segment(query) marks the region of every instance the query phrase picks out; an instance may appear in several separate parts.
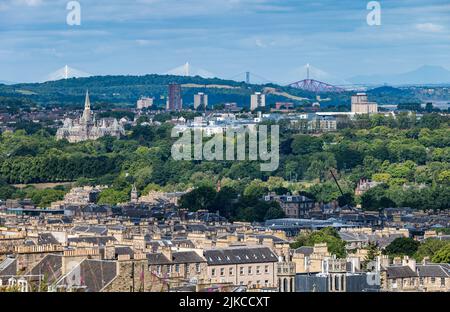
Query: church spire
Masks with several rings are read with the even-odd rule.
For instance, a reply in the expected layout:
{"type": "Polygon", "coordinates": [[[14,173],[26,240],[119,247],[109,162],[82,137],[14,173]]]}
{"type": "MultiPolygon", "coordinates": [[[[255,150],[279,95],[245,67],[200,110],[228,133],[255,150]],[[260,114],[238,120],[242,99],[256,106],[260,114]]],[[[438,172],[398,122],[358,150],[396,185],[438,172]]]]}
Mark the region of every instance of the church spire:
{"type": "Polygon", "coordinates": [[[91,120],[91,108],[89,95],[89,91],[87,89],[86,93],[85,104],[83,115],[83,118],[86,123],[90,122],[91,120]]]}
{"type": "Polygon", "coordinates": [[[90,103],[89,92],[87,89],[86,93],[85,104],[85,110],[90,110],[90,106],[91,108],[90,103]]]}
{"type": "Polygon", "coordinates": [[[135,184],[132,185],[131,197],[130,195],[131,199],[131,203],[136,203],[134,204],[138,203],[138,192],[135,184]]]}

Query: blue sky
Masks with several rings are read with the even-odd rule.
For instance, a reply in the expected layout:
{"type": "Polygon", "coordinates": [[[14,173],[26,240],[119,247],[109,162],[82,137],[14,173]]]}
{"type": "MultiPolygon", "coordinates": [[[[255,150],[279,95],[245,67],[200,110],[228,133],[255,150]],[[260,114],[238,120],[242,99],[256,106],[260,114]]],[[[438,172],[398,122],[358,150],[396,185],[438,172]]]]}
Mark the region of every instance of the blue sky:
{"type": "Polygon", "coordinates": [[[164,73],[188,61],[194,66],[208,71],[222,78],[230,78],[248,70],[277,83],[293,82],[304,78],[303,64],[309,63],[326,72],[316,78],[332,81],[340,81],[357,75],[406,72],[426,64],[443,66],[450,70],[450,0],[380,0],[382,8],[382,26],[368,26],[366,22],[368,0],[126,0],[81,0],[81,26],[67,26],[66,21],[68,0],[0,0],[0,80],[19,81],[37,81],[66,64],[83,71],[98,75],[164,73]]]}

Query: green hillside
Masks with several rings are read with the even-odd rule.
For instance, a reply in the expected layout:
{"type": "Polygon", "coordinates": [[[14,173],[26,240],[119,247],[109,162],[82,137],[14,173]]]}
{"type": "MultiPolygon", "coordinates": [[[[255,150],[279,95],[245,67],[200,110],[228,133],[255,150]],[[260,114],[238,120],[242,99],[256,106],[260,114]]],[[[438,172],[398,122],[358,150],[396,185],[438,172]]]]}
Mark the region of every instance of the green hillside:
{"type": "MultiPolygon", "coordinates": [[[[155,97],[157,105],[164,105],[167,94],[167,84],[172,83],[178,83],[183,85],[183,99],[186,105],[193,103],[193,95],[198,92],[208,92],[210,104],[217,104],[229,102],[236,102],[240,106],[249,106],[249,95],[268,87],[276,89],[277,93],[288,93],[291,97],[283,96],[276,94],[267,94],[267,101],[269,105],[273,104],[277,101],[293,101],[298,103],[311,102],[315,100],[315,94],[293,88],[269,84],[263,85],[257,85],[215,78],[209,79],[198,77],[190,77],[163,75],[148,75],[144,76],[100,76],[85,78],[61,80],[51,82],[27,84],[19,84],[11,86],[0,85],[0,96],[25,98],[42,105],[82,105],[85,91],[89,89],[93,103],[108,103],[123,106],[132,106],[141,95],[155,97]],[[294,101],[292,97],[304,98],[310,99],[310,101],[294,101]]],[[[326,104],[340,103],[348,100],[348,94],[332,96],[332,100],[326,104]]]]}

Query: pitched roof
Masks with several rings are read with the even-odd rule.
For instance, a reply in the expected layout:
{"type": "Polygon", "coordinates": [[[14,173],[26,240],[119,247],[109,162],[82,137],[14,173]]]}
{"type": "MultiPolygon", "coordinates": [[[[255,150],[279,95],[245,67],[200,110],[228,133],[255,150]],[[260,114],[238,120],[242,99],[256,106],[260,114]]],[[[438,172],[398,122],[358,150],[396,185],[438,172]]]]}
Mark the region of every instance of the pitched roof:
{"type": "Polygon", "coordinates": [[[58,240],[55,238],[53,234],[49,233],[39,233],[38,236],[38,244],[41,245],[55,244],[59,244],[58,240]]]}
{"type": "Polygon", "coordinates": [[[62,274],[62,255],[56,255],[48,254],[37,264],[30,270],[30,275],[41,276],[47,279],[48,283],[52,283],[56,281],[62,274]]]}
{"type": "Polygon", "coordinates": [[[108,230],[107,229],[105,226],[101,226],[85,225],[77,225],[72,228],[73,233],[74,232],[91,233],[99,235],[106,235],[108,230]]]}
{"type": "Polygon", "coordinates": [[[204,255],[209,265],[221,265],[234,264],[257,263],[266,263],[277,262],[278,260],[277,256],[272,252],[270,248],[266,247],[236,247],[238,248],[215,249],[205,250],[204,255]]]}
{"type": "Polygon", "coordinates": [[[128,246],[116,246],[115,249],[115,254],[118,255],[128,255],[133,256],[134,254],[134,252],[132,248],[128,246]]]}
{"type": "Polygon", "coordinates": [[[450,277],[450,265],[448,264],[427,264],[425,265],[417,265],[416,267],[419,277],[450,277]]]}
{"type": "Polygon", "coordinates": [[[390,266],[386,268],[387,273],[387,277],[391,279],[402,278],[417,277],[417,273],[412,270],[409,266],[390,266]]]}
{"type": "Polygon", "coordinates": [[[339,234],[340,238],[345,241],[348,242],[357,241],[355,242],[364,241],[362,242],[370,240],[369,239],[369,238],[366,234],[362,233],[353,233],[340,231],[339,234]]]}
{"type": "Polygon", "coordinates": [[[99,292],[107,285],[117,277],[117,266],[115,261],[96,260],[86,259],[77,266],[75,267],[58,282],[58,286],[75,287],[79,287],[84,288],[86,292],[99,292]]]}
{"type": "Polygon", "coordinates": [[[148,264],[151,265],[162,265],[171,264],[171,263],[167,257],[166,257],[161,253],[148,253],[147,256],[148,264]]]}
{"type": "Polygon", "coordinates": [[[16,275],[17,273],[17,267],[16,263],[17,263],[15,258],[10,258],[8,257],[1,262],[0,263],[0,276],[5,276],[16,275]]]}
{"type": "Polygon", "coordinates": [[[313,253],[314,249],[313,247],[303,246],[301,247],[300,247],[294,250],[294,253],[301,254],[303,254],[307,256],[311,255],[313,253]]]}
{"type": "Polygon", "coordinates": [[[92,237],[89,236],[85,237],[81,237],[69,238],[68,241],[70,243],[78,243],[82,242],[89,243],[96,245],[106,245],[106,243],[111,242],[117,242],[117,240],[115,237],[109,236],[104,236],[92,237]]]}
{"type": "Polygon", "coordinates": [[[179,263],[197,263],[206,262],[206,260],[193,251],[188,251],[184,252],[174,252],[172,255],[172,262],[176,264],[179,263]]]}
{"type": "Polygon", "coordinates": [[[274,235],[261,234],[258,234],[254,235],[248,235],[251,237],[255,237],[262,243],[264,239],[272,239],[275,244],[280,243],[289,243],[288,241],[278,237],[274,235]]]}

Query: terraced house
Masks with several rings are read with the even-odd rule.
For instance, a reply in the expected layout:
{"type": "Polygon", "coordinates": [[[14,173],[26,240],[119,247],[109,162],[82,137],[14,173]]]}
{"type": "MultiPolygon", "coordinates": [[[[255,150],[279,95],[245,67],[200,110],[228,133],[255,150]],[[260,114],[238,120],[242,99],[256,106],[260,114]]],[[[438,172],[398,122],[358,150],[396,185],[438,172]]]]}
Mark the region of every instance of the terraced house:
{"type": "Polygon", "coordinates": [[[204,250],[204,256],[208,264],[207,275],[210,279],[212,283],[240,285],[246,286],[250,288],[271,287],[277,287],[277,267],[278,257],[270,248],[264,247],[234,247],[230,248],[204,250]]]}

